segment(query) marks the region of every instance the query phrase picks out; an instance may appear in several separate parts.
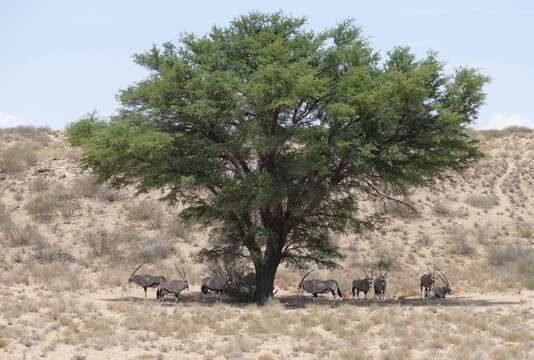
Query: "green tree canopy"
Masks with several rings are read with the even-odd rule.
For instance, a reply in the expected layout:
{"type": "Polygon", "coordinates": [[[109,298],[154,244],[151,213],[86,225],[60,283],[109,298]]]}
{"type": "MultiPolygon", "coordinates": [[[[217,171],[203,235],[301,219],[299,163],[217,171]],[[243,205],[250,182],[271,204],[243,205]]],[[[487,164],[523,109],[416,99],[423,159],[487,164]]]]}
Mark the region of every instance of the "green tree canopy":
{"type": "Polygon", "coordinates": [[[140,192],[158,189],[165,191],[165,200],[184,202],[183,216],[208,225],[212,229],[210,247],[201,251],[205,260],[227,255],[246,259],[255,267],[256,301],[262,302],[271,294],[276,271],[282,262],[299,267],[315,264],[334,268],[342,255],[330,235],[347,231],[360,231],[375,224],[375,218],[360,218],[357,205],[365,197],[394,197],[400,189],[421,185],[448,170],[465,168],[481,155],[465,127],[475,120],[485,95],[482,89],[488,78],[469,68],[461,68],[450,74],[444,73],[444,66],[432,52],[420,60],[405,47],[395,48],[382,59],[371,47],[352,21],[346,21],[330,29],[317,33],[305,29],[305,19],[286,16],[281,13],[268,14],[255,12],[236,18],[227,28],[215,27],[205,36],[185,35],[176,44],[166,43],[134,56],[135,62],[149,70],[147,78],[120,92],[121,111],[104,127],[95,130],[90,141],[84,141],[84,165],[117,186],[135,184],[140,192]]]}

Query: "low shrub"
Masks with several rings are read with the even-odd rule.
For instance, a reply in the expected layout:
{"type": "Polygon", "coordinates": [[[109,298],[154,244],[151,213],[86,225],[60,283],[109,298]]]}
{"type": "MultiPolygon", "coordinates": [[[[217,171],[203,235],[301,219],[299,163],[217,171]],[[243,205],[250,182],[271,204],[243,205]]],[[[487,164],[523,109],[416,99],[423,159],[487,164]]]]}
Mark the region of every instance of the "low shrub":
{"type": "Polygon", "coordinates": [[[35,164],[37,160],[36,151],[34,147],[26,143],[18,143],[0,150],[0,173],[14,174],[22,172],[26,170],[31,166],[35,164]]]}
{"type": "Polygon", "coordinates": [[[387,200],[382,202],[381,207],[381,212],[398,218],[407,219],[417,218],[419,214],[415,208],[411,203],[407,205],[400,202],[396,201],[387,200]]]}
{"type": "Polygon", "coordinates": [[[48,221],[53,218],[56,214],[60,213],[66,218],[79,208],[79,204],[75,199],[76,195],[72,190],[65,188],[62,184],[58,184],[44,193],[39,194],[32,198],[26,203],[25,208],[30,215],[35,219],[39,221],[48,221]]]}
{"type": "Polygon", "coordinates": [[[433,211],[436,215],[444,217],[450,217],[454,215],[454,211],[451,209],[447,203],[441,200],[436,200],[433,205],[433,211]]]}
{"type": "Polygon", "coordinates": [[[101,257],[106,256],[115,255],[119,244],[123,242],[123,238],[119,232],[110,232],[106,230],[97,230],[99,231],[91,232],[87,233],[84,238],[84,241],[91,251],[91,254],[96,257],[101,257]]]}
{"type": "Polygon", "coordinates": [[[30,215],[36,220],[41,221],[47,221],[51,219],[57,212],[62,205],[61,201],[55,196],[52,193],[48,192],[46,193],[37,195],[31,199],[26,203],[25,208],[30,215]]]}
{"type": "Polygon", "coordinates": [[[512,265],[510,269],[515,269],[519,275],[522,283],[524,286],[530,289],[534,289],[534,247],[528,246],[524,246],[508,245],[510,246],[498,247],[493,247],[488,250],[488,260],[490,264],[499,267],[512,265]]]}
{"type": "Polygon", "coordinates": [[[490,247],[488,250],[488,260],[491,265],[497,266],[501,266],[506,264],[517,260],[524,255],[526,249],[522,247],[509,245],[509,246],[500,247],[496,246],[490,247]]]}
{"type": "Polygon", "coordinates": [[[171,236],[179,238],[186,242],[191,242],[193,237],[192,233],[192,229],[191,225],[184,221],[178,216],[174,216],[169,222],[167,227],[167,231],[171,236]]]}
{"type": "Polygon", "coordinates": [[[73,186],[73,190],[81,197],[92,198],[96,196],[101,187],[97,180],[97,177],[93,175],[85,175],[75,179],[73,186]]]}
{"type": "Polygon", "coordinates": [[[31,181],[29,185],[29,189],[33,192],[43,192],[49,189],[50,185],[50,182],[45,178],[41,177],[37,177],[37,178],[31,181]]]}
{"type": "Polygon", "coordinates": [[[100,188],[97,193],[97,197],[101,200],[111,202],[119,200],[120,197],[118,192],[111,188],[111,186],[107,184],[103,184],[100,188]]]}
{"type": "Polygon", "coordinates": [[[520,223],[519,225],[518,223],[516,230],[519,237],[525,238],[527,239],[534,238],[534,227],[533,227],[528,224],[520,223]]]}
{"type": "Polygon", "coordinates": [[[35,242],[33,245],[33,259],[40,263],[48,263],[48,264],[60,262],[70,263],[79,262],[76,258],[69,253],[65,251],[56,244],[52,244],[43,238],[41,241],[35,242]]]}
{"type": "Polygon", "coordinates": [[[162,210],[160,206],[156,202],[148,200],[142,200],[130,206],[126,205],[125,208],[126,214],[128,219],[134,221],[147,221],[152,228],[157,228],[161,227],[162,222],[164,215],[162,210]]]}
{"type": "Polygon", "coordinates": [[[492,195],[480,194],[470,194],[465,198],[465,202],[470,205],[477,208],[485,209],[489,209],[499,204],[499,202],[498,198],[492,195]]]}
{"type": "Polygon", "coordinates": [[[447,229],[449,241],[451,245],[451,250],[453,254],[458,255],[464,256],[468,256],[473,254],[475,250],[468,240],[468,236],[467,231],[461,227],[452,227],[447,229]]]}

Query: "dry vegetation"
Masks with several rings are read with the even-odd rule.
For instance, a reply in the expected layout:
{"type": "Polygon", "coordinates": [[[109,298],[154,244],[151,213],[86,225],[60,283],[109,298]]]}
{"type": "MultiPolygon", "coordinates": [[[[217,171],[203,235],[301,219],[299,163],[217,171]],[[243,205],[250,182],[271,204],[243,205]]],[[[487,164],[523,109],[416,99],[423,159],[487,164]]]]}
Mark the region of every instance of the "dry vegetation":
{"type": "Polygon", "coordinates": [[[364,212],[379,211],[389,217],[381,232],[356,235],[349,234],[335,238],[347,256],[340,271],[315,271],[315,277],[327,276],[338,279],[344,293],[349,293],[350,279],[361,276],[359,266],[363,255],[370,259],[387,254],[394,260],[386,298],[404,299],[419,296],[418,279],[426,261],[446,272],[454,290],[453,300],[509,300],[518,304],[496,304],[489,306],[431,306],[421,307],[390,305],[353,306],[350,302],[332,307],[328,305],[287,307],[285,303],[293,299],[300,274],[292,269],[282,268],[275,282],[283,301],[260,308],[249,305],[215,305],[199,301],[198,287],[208,268],[195,262],[195,255],[207,241],[205,231],[183,223],[176,217],[179,210],[157,201],[159,193],[135,197],[130,188],[119,191],[98,183],[93,175],[80,169],[77,151],[64,145],[61,134],[45,129],[18,128],[0,131],[0,358],[101,359],[109,358],[140,359],[313,359],[382,359],[448,357],[459,359],[501,359],[533,357],[534,247],[534,133],[522,129],[482,132],[477,134],[488,156],[472,169],[409,194],[404,200],[409,206],[391,202],[361,204],[364,212]],[[192,293],[179,305],[142,303],[142,289],[126,285],[127,276],[139,262],[146,262],[143,272],[176,277],[173,263],[182,264],[190,275],[192,293]]]}

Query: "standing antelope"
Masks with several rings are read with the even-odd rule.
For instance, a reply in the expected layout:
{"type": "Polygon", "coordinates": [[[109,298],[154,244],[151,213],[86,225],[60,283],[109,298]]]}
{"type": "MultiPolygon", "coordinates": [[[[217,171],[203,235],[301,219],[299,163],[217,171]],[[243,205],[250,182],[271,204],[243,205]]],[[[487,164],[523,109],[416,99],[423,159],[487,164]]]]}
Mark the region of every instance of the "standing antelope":
{"type": "Polygon", "coordinates": [[[207,294],[209,290],[210,291],[214,291],[218,296],[218,301],[220,302],[222,297],[222,293],[225,288],[232,282],[232,277],[227,275],[217,275],[212,277],[205,277],[202,281],[201,290],[203,294],[207,294]]]}
{"type": "Polygon", "coordinates": [[[439,272],[441,273],[437,273],[437,275],[443,282],[445,286],[439,287],[433,286],[430,290],[427,295],[427,299],[431,299],[444,298],[448,295],[452,295],[452,289],[449,284],[448,280],[443,272],[439,272]]]}
{"type": "MultiPolygon", "coordinates": [[[[147,288],[151,288],[158,287],[160,283],[167,280],[162,276],[154,276],[146,274],[140,275],[135,275],[135,273],[145,264],[143,263],[136,268],[136,269],[131,275],[128,280],[128,283],[134,283],[140,286],[144,289],[145,301],[147,300],[147,288]]],[[[157,298],[159,298],[159,291],[157,291],[157,298]]]]}
{"type": "Polygon", "coordinates": [[[381,301],[385,301],[385,294],[387,283],[386,281],[389,269],[389,265],[387,265],[387,262],[381,259],[378,263],[377,267],[379,272],[380,276],[377,276],[374,280],[374,291],[375,299],[378,295],[378,300],[381,301]],[[382,273],[382,269],[384,269],[386,273],[382,273]]]}
{"type": "Polygon", "coordinates": [[[330,291],[334,299],[334,304],[336,301],[336,293],[341,298],[343,297],[338,284],[336,280],[304,280],[313,270],[312,270],[303,277],[298,285],[297,290],[303,290],[313,295],[313,302],[316,303],[318,294],[326,293],[326,292],[330,291]]]}
{"type": "Polygon", "coordinates": [[[178,303],[178,297],[181,292],[185,290],[189,290],[187,274],[183,269],[178,269],[175,263],[176,270],[181,277],[181,279],[174,280],[161,282],[158,287],[157,294],[160,302],[163,302],[166,294],[171,293],[175,295],[175,302],[178,303]]]}
{"type": "Polygon", "coordinates": [[[369,290],[373,285],[373,275],[374,269],[375,268],[371,267],[371,276],[369,276],[365,268],[367,264],[367,263],[364,258],[364,262],[362,268],[365,278],[358,279],[354,279],[352,282],[352,294],[354,299],[355,294],[359,300],[359,295],[360,291],[364,293],[365,300],[367,298],[367,294],[369,290]]]}
{"type": "Polygon", "coordinates": [[[436,274],[435,272],[430,270],[428,263],[426,263],[428,273],[422,274],[420,278],[420,284],[421,298],[422,298],[426,299],[431,288],[434,286],[436,278],[436,274]],[[424,290],[424,297],[423,294],[423,288],[424,290]]]}

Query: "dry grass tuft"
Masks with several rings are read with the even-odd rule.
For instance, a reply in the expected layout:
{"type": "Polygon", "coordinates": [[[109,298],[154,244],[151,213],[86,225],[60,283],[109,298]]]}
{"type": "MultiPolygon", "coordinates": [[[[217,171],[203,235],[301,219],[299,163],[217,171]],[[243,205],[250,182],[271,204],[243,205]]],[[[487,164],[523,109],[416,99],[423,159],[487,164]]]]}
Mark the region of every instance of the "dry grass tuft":
{"type": "Polygon", "coordinates": [[[517,229],[516,230],[519,237],[529,239],[534,238],[534,227],[528,224],[522,223],[521,223],[517,225],[517,229]]]}

